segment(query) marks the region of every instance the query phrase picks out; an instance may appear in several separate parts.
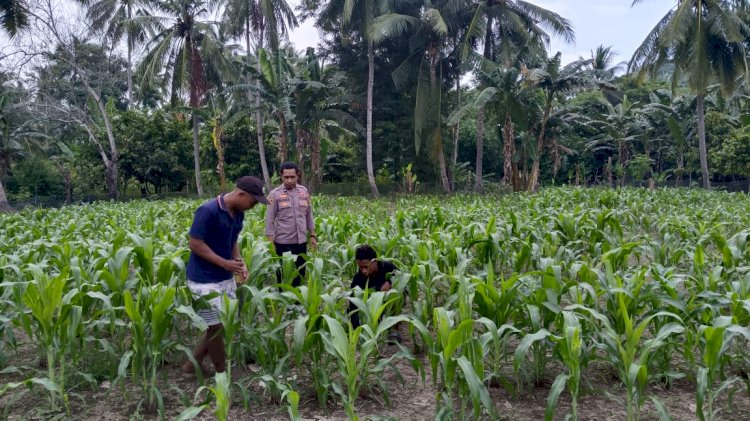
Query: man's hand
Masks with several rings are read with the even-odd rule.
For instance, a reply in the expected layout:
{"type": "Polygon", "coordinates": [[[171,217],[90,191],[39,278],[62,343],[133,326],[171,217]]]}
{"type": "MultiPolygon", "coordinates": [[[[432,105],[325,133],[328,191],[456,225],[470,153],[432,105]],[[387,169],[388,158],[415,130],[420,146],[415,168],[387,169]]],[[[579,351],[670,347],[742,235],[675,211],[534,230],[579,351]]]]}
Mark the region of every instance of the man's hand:
{"type": "Polygon", "coordinates": [[[316,237],[312,236],[311,238],[310,236],[310,244],[311,250],[316,251],[317,249],[317,245],[318,245],[316,237]]]}
{"type": "Polygon", "coordinates": [[[247,270],[245,264],[241,259],[237,260],[225,260],[223,267],[224,269],[231,272],[234,274],[242,275],[244,268],[245,272],[247,270]]]}
{"type": "Polygon", "coordinates": [[[243,282],[247,279],[249,275],[249,271],[244,261],[242,263],[243,265],[241,274],[242,276],[243,282]]]}
{"type": "Polygon", "coordinates": [[[392,286],[390,281],[386,281],[382,286],[380,290],[380,291],[385,292],[391,290],[392,286]]]}

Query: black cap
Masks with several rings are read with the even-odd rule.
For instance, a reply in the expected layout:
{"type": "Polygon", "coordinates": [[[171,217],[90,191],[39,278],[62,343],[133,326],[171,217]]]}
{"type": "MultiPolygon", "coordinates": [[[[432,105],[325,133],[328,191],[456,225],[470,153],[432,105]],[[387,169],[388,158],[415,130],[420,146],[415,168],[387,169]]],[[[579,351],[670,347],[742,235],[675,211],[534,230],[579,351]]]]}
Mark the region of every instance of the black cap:
{"type": "Polygon", "coordinates": [[[237,180],[236,187],[242,190],[251,195],[260,203],[267,205],[270,203],[265,196],[263,190],[263,182],[256,177],[252,176],[243,176],[237,180]]]}

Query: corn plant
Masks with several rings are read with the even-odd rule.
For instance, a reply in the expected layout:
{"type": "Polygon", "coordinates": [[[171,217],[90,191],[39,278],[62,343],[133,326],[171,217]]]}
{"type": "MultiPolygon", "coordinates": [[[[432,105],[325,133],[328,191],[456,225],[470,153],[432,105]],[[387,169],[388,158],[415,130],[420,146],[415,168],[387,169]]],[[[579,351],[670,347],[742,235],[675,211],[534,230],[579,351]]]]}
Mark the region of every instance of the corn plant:
{"type": "Polygon", "coordinates": [[[231,379],[225,371],[224,373],[216,373],[214,378],[215,386],[202,386],[196,391],[194,400],[198,400],[203,393],[207,391],[211,394],[205,398],[202,404],[195,406],[191,406],[182,411],[176,419],[178,421],[189,420],[194,418],[202,412],[210,407],[210,400],[212,395],[215,402],[213,413],[218,421],[227,421],[228,415],[231,405],[231,379]]]}
{"type": "Polygon", "coordinates": [[[131,335],[130,349],[121,357],[118,373],[118,380],[126,378],[128,366],[133,380],[141,389],[147,412],[151,412],[158,409],[163,411],[163,399],[157,383],[158,377],[158,369],[163,361],[167,351],[175,345],[168,337],[173,316],[172,308],[174,304],[175,288],[157,284],[137,291],[135,301],[129,292],[124,295],[125,310],[129,319],[128,324],[131,335]]]}
{"type": "Polygon", "coordinates": [[[29,336],[37,338],[38,344],[46,350],[47,379],[50,383],[47,388],[50,392],[50,404],[52,408],[57,407],[58,399],[62,399],[65,409],[69,411],[68,398],[65,388],[67,357],[69,353],[76,353],[77,340],[80,336],[82,313],[81,307],[71,303],[78,291],[72,290],[64,295],[68,276],[65,272],[51,278],[44,274],[39,267],[31,266],[30,271],[34,280],[28,284],[22,298],[31,315],[30,319],[26,313],[21,313],[21,323],[29,336]]]}
{"type": "MultiPolygon", "coordinates": [[[[268,243],[264,241],[256,241],[252,244],[244,244],[238,245],[243,252],[243,258],[248,264],[247,266],[249,271],[248,282],[258,288],[262,288],[265,280],[273,277],[272,255],[269,250],[268,243]]],[[[242,240],[249,243],[248,236],[242,240]]]]}
{"type": "MultiPolygon", "coordinates": [[[[281,294],[273,287],[266,287],[260,290],[251,285],[243,285],[238,290],[238,296],[246,298],[246,303],[241,309],[236,323],[241,323],[239,330],[239,335],[234,344],[238,351],[237,358],[240,362],[252,360],[260,366],[261,380],[270,391],[274,402],[280,402],[287,387],[287,382],[293,378],[289,372],[292,355],[291,349],[287,343],[285,335],[287,328],[292,322],[288,316],[287,306],[290,302],[288,298],[281,294]]],[[[252,382],[256,376],[251,376],[247,382],[252,382]]]]}
{"type": "Polygon", "coordinates": [[[625,384],[627,420],[637,420],[640,416],[640,409],[645,397],[644,393],[648,382],[650,361],[656,351],[665,344],[668,338],[672,335],[681,333],[685,330],[680,317],[670,312],[660,311],[645,317],[636,324],[635,315],[629,315],[623,298],[619,297],[620,306],[617,314],[624,328],[624,332],[618,332],[612,325],[609,319],[595,310],[577,305],[568,306],[567,310],[579,312],[590,318],[590,322],[598,325],[598,342],[595,346],[605,352],[607,361],[615,366],[621,380],[625,384]],[[677,321],[663,325],[652,338],[642,341],[643,335],[653,320],[660,317],[669,318],[677,321]]]}
{"type": "Polygon", "coordinates": [[[226,361],[226,369],[227,377],[231,383],[232,378],[231,373],[232,362],[234,361],[235,351],[237,347],[235,339],[241,328],[241,320],[238,315],[239,303],[237,299],[231,298],[226,295],[222,295],[222,301],[223,305],[219,314],[219,318],[223,328],[224,342],[226,361]]]}
{"type": "Polygon", "coordinates": [[[562,389],[566,384],[571,397],[571,409],[570,418],[573,420],[578,420],[578,403],[579,389],[581,377],[583,338],[582,328],[577,316],[573,313],[569,311],[563,311],[563,335],[555,337],[556,349],[567,370],[567,374],[563,373],[559,374],[552,386],[545,413],[545,420],[552,420],[556,404],[557,398],[562,389]]]}
{"type": "MultiPolygon", "coordinates": [[[[400,293],[393,289],[387,293],[377,291],[371,294],[365,290],[361,298],[356,296],[348,298],[359,311],[361,320],[360,345],[359,355],[362,362],[359,373],[360,381],[369,388],[375,382],[380,386],[386,405],[389,405],[388,387],[382,376],[386,368],[391,367],[394,360],[398,358],[406,358],[411,362],[416,372],[423,374],[419,361],[411,357],[410,353],[402,347],[398,353],[394,353],[390,357],[378,360],[380,348],[384,345],[386,334],[400,323],[408,323],[409,319],[406,315],[386,316],[390,308],[400,300],[400,293]]],[[[399,372],[394,369],[395,374],[399,372]]]]}
{"type": "Polygon", "coordinates": [[[304,309],[304,314],[300,316],[294,321],[292,350],[294,354],[294,360],[298,366],[307,368],[312,379],[317,398],[320,406],[325,408],[329,390],[331,386],[330,369],[330,364],[320,332],[325,329],[324,310],[324,301],[331,301],[330,297],[322,293],[322,284],[321,277],[317,275],[322,269],[322,261],[316,258],[313,262],[313,268],[306,284],[296,288],[285,285],[281,286],[287,290],[284,294],[297,302],[304,309]],[[302,364],[307,360],[310,364],[302,364]]]}
{"type": "Polygon", "coordinates": [[[714,408],[714,402],[720,394],[734,385],[740,378],[734,376],[726,379],[716,386],[716,382],[724,378],[722,369],[727,362],[729,349],[735,338],[743,336],[746,341],[750,341],[750,328],[734,324],[731,317],[722,316],[716,318],[712,326],[701,325],[698,330],[698,336],[703,339],[703,366],[698,367],[697,380],[696,403],[696,414],[701,421],[717,419],[718,410],[714,408]]]}
{"type": "Polygon", "coordinates": [[[453,401],[452,394],[458,388],[457,379],[457,369],[460,368],[466,382],[466,390],[474,404],[475,414],[481,404],[490,414],[494,414],[494,408],[489,398],[488,392],[480,377],[476,372],[471,362],[465,355],[456,355],[460,350],[472,354],[472,359],[484,357],[481,353],[477,354],[470,352],[477,346],[481,346],[481,342],[469,345],[471,334],[475,321],[471,319],[463,320],[456,324],[455,319],[455,312],[441,307],[433,309],[433,324],[435,328],[434,340],[430,331],[418,320],[412,320],[412,324],[417,328],[429,350],[429,358],[433,382],[439,391],[436,397],[438,404],[437,410],[443,414],[453,412],[453,401]]]}
{"type": "Polygon", "coordinates": [[[341,397],[345,411],[350,420],[358,420],[355,409],[356,400],[359,395],[359,390],[362,385],[359,374],[364,369],[363,365],[369,360],[361,355],[358,362],[357,355],[357,349],[362,326],[353,329],[349,323],[349,334],[347,335],[339,321],[327,315],[323,315],[329,332],[321,332],[321,337],[325,346],[326,352],[335,358],[339,373],[343,379],[346,387],[346,391],[335,381],[333,387],[337,394],[341,397]]]}

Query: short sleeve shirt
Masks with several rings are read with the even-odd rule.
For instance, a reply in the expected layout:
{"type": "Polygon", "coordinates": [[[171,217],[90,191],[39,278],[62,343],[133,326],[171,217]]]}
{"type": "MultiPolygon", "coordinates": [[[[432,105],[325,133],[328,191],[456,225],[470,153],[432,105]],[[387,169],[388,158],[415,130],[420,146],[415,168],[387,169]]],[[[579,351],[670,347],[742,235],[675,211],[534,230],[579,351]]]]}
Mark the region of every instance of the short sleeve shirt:
{"type": "Polygon", "coordinates": [[[371,277],[365,277],[359,270],[353,278],[351,288],[358,287],[362,289],[370,288],[379,291],[386,281],[390,282],[392,275],[398,268],[392,263],[388,261],[377,261],[378,269],[377,273],[371,277]]]}
{"type": "MultiPolygon", "coordinates": [[[[188,235],[192,237],[204,241],[213,252],[225,259],[231,259],[233,248],[243,227],[245,213],[237,212],[232,217],[223,204],[223,195],[218,198],[203,204],[196,210],[194,219],[188,235]],[[222,201],[222,207],[218,202],[222,201]]],[[[223,281],[231,278],[233,274],[191,252],[186,271],[188,280],[199,283],[214,283],[223,281]]]]}
{"type": "Polygon", "coordinates": [[[280,244],[303,244],[307,242],[307,232],[314,232],[314,223],[312,213],[311,199],[306,188],[298,184],[293,190],[286,189],[283,185],[271,191],[268,196],[269,203],[266,213],[265,235],[273,237],[274,242],[280,244]]]}

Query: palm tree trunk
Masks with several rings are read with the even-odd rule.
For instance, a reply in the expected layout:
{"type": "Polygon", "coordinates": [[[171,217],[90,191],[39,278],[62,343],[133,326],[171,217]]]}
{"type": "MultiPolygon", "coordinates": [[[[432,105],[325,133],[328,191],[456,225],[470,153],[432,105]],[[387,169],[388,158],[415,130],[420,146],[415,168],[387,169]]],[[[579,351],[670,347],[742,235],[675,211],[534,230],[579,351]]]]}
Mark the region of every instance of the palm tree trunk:
{"type": "MultiPolygon", "coordinates": [[[[131,38],[132,35],[128,29],[127,40],[126,38],[127,48],[127,78],[128,100],[129,105],[132,105],[133,101],[133,89],[132,66],[132,44],[133,40],[131,38]]],[[[127,16],[129,22],[132,18],[131,3],[132,2],[128,2],[127,7],[127,16]]]]}
{"type": "Polygon", "coordinates": [[[315,190],[322,184],[321,163],[321,157],[319,127],[316,127],[311,137],[311,161],[312,183],[313,189],[315,190]]]}
{"type": "Polygon", "coordinates": [[[503,148],[503,160],[504,158],[503,168],[504,172],[502,182],[507,186],[512,186],[514,182],[513,157],[515,154],[515,149],[513,127],[513,123],[510,114],[506,112],[503,127],[503,139],[504,143],[503,148]]]}
{"type": "Polygon", "coordinates": [[[9,212],[13,211],[13,209],[8,202],[6,194],[1,179],[0,181],[0,212],[9,212]]]}
{"type": "Polygon", "coordinates": [[[276,114],[279,121],[279,162],[286,162],[288,155],[287,127],[286,119],[282,111],[278,111],[276,114]]]}
{"type": "MultiPolygon", "coordinates": [[[[482,107],[478,110],[477,119],[476,154],[475,171],[475,180],[474,191],[479,192],[483,192],[483,186],[482,182],[483,176],[483,134],[484,112],[484,107],[482,107]]],[[[488,60],[492,60],[492,51],[491,47],[492,37],[492,26],[493,16],[489,15],[485,35],[483,57],[488,60]]],[[[491,7],[494,1],[490,0],[487,5],[487,7],[491,7]]],[[[485,84],[480,84],[480,90],[484,85],[485,84]]],[[[506,176],[504,175],[504,181],[506,176]]]]}
{"type": "Polygon", "coordinates": [[[707,159],[707,152],[705,135],[704,104],[704,98],[703,94],[698,94],[696,99],[697,101],[697,106],[696,111],[697,115],[699,148],[699,154],[703,185],[704,189],[710,189],[710,184],[707,159]]]}
{"type": "Polygon", "coordinates": [[[302,127],[298,127],[296,131],[297,160],[297,164],[301,172],[304,173],[305,163],[305,152],[307,145],[307,133],[302,127]]]}
{"type": "Polygon", "coordinates": [[[196,190],[199,197],[203,197],[203,189],[201,180],[200,167],[200,159],[199,136],[198,117],[196,109],[193,109],[192,118],[193,143],[194,155],[194,170],[195,174],[196,190]]]}
{"type": "Polygon", "coordinates": [[[476,148],[475,177],[474,191],[480,194],[483,190],[483,135],[484,107],[480,107],[478,111],[477,118],[476,148]]]}
{"type": "Polygon", "coordinates": [[[221,118],[216,118],[214,125],[213,135],[215,147],[217,151],[217,160],[218,158],[217,171],[219,176],[220,182],[220,192],[225,194],[226,190],[225,159],[224,154],[224,149],[222,141],[223,131],[221,118]]]}
{"type": "Polygon", "coordinates": [[[372,42],[368,41],[368,70],[367,89],[366,120],[367,118],[366,126],[366,162],[368,181],[370,185],[372,194],[375,198],[379,196],[379,192],[376,183],[374,173],[372,157],[373,142],[372,137],[373,124],[372,120],[373,102],[374,68],[374,54],[372,42]]]}
{"type": "Polygon", "coordinates": [[[620,187],[625,187],[625,166],[627,158],[627,153],[625,150],[625,143],[621,138],[619,141],[619,150],[618,154],[617,161],[620,165],[620,172],[617,176],[619,179],[620,187]]]}
{"type": "Polygon", "coordinates": [[[218,159],[217,170],[220,180],[220,193],[226,193],[226,183],[225,168],[223,147],[219,142],[219,147],[217,150],[217,155],[218,159]]]}
{"type": "MultiPolygon", "coordinates": [[[[260,95],[256,94],[255,97],[256,112],[255,116],[258,147],[259,155],[264,183],[269,192],[271,188],[270,177],[265,154],[265,150],[263,126],[263,115],[260,109],[261,104],[260,95]]],[[[250,20],[248,16],[246,23],[246,33],[245,31],[248,63],[250,66],[250,20]]],[[[258,52],[262,47],[263,34],[261,30],[258,43],[258,52]]],[[[258,66],[260,69],[260,57],[258,54],[258,66]]],[[[256,82],[259,89],[260,87],[260,79],[256,82]]]]}
{"type": "MultiPolygon", "coordinates": [[[[438,160],[440,172],[442,186],[445,193],[450,193],[451,191],[447,173],[447,167],[443,149],[442,150],[442,146],[438,152],[438,160]]],[[[440,129],[439,126],[436,130],[436,136],[441,136],[440,129]]]]}
{"type": "MultiPolygon", "coordinates": [[[[455,174],[457,163],[458,147],[459,143],[460,127],[460,118],[453,129],[453,149],[451,167],[451,176],[450,180],[451,190],[455,192],[455,174]]],[[[456,81],[456,107],[460,107],[460,74],[456,81]]]]}
{"type": "Polygon", "coordinates": [[[535,192],[538,190],[540,166],[540,162],[543,151],[545,131],[548,120],[549,119],[550,107],[546,107],[544,113],[537,142],[536,151],[536,155],[533,161],[530,178],[529,177],[528,190],[530,192],[535,192]]]}
{"type": "Polygon", "coordinates": [[[66,200],[65,203],[70,205],[72,202],[72,176],[71,172],[65,168],[63,164],[59,163],[56,166],[59,173],[62,179],[64,187],[66,200]]]}
{"type": "MultiPolygon", "coordinates": [[[[265,154],[265,150],[263,126],[263,117],[261,112],[259,109],[256,113],[256,125],[258,149],[264,183],[269,191],[271,186],[269,172],[265,154]]],[[[260,97],[256,95],[255,102],[257,108],[260,108],[260,97]]]]}

